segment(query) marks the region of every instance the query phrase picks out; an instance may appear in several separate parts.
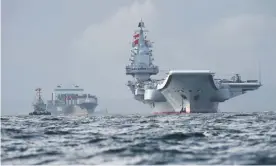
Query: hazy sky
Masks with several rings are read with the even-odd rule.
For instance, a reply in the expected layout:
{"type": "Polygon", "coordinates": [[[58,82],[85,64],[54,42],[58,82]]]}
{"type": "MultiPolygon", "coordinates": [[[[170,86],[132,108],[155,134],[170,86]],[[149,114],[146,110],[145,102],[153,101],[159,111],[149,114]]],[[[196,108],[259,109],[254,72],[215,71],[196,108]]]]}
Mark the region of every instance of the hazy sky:
{"type": "Polygon", "coordinates": [[[131,77],[125,75],[125,65],[129,64],[130,44],[133,30],[137,28],[137,24],[141,16],[150,32],[149,37],[155,42],[154,49],[155,62],[162,70],[175,69],[209,69],[216,72],[218,76],[230,78],[232,73],[241,73],[243,79],[258,79],[258,59],[261,63],[262,79],[264,86],[257,90],[235,98],[219,105],[222,111],[268,111],[276,109],[275,99],[276,87],[276,64],[276,0],[210,0],[206,1],[198,0],[154,0],[150,1],[116,0],[2,0],[1,12],[2,20],[2,110],[2,114],[25,114],[31,111],[31,104],[34,99],[34,88],[41,87],[44,91],[44,98],[49,100],[52,89],[59,83],[69,85],[76,83],[99,97],[99,109],[106,108],[111,112],[121,113],[129,113],[150,112],[149,107],[134,100],[130,91],[125,84],[131,77]]]}

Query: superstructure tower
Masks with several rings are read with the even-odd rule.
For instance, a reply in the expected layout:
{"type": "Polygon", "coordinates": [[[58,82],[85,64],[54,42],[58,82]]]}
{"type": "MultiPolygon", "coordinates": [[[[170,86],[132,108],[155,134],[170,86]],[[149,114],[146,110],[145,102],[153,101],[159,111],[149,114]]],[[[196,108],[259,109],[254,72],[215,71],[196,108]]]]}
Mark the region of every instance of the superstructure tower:
{"type": "Polygon", "coordinates": [[[134,32],[131,51],[130,65],[127,65],[125,69],[126,69],[126,75],[131,75],[134,79],[133,81],[129,81],[127,85],[129,86],[132,91],[132,92],[137,100],[143,100],[144,98],[144,86],[147,84],[151,84],[153,80],[150,77],[159,73],[159,67],[153,64],[152,47],[153,42],[150,41],[147,37],[147,32],[149,32],[145,29],[145,25],[144,23],[141,18],[141,20],[138,24],[139,29],[134,32]]]}

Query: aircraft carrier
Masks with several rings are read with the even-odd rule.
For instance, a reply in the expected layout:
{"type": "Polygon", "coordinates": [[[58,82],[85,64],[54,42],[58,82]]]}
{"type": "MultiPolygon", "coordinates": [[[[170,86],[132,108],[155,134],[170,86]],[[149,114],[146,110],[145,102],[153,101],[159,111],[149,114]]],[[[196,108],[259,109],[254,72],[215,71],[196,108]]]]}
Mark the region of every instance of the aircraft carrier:
{"type": "Polygon", "coordinates": [[[159,67],[153,64],[153,56],[152,51],[153,43],[147,37],[147,32],[144,22],[141,20],[138,24],[139,29],[134,31],[131,52],[131,59],[130,57],[131,64],[126,66],[126,75],[131,75],[134,79],[128,81],[127,85],[130,89],[135,99],[143,103],[148,104],[152,107],[154,113],[213,113],[218,112],[218,108],[219,104],[234,97],[245,94],[246,92],[256,90],[263,85],[257,80],[252,80],[242,81],[239,74],[234,75],[231,79],[215,79],[215,73],[208,70],[170,70],[165,78],[159,80],[151,78],[152,75],[157,75],[159,72],[159,67]]]}
{"type": "Polygon", "coordinates": [[[57,115],[69,115],[73,114],[75,115],[90,114],[94,113],[96,106],[97,108],[98,102],[98,98],[94,95],[89,94],[84,92],[84,89],[80,88],[78,85],[74,85],[71,87],[67,88],[60,85],[58,85],[54,90],[52,93],[52,99],[47,101],[47,110],[51,112],[52,114],[57,115]]]}

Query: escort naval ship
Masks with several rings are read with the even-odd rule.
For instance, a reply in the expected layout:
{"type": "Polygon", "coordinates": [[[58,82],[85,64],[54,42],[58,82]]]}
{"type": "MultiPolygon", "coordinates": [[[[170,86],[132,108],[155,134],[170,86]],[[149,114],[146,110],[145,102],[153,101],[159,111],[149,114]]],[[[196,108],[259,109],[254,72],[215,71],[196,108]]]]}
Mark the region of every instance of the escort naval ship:
{"type": "Polygon", "coordinates": [[[89,94],[84,92],[84,89],[81,88],[77,85],[73,85],[73,87],[69,88],[65,88],[60,85],[58,85],[54,90],[52,93],[52,99],[47,101],[47,109],[51,112],[56,115],[68,115],[75,114],[73,115],[84,114],[90,114],[94,113],[95,109],[96,108],[98,104],[98,100],[96,96],[89,94]]]}
{"type": "Polygon", "coordinates": [[[157,75],[159,72],[159,67],[153,64],[153,58],[152,49],[153,43],[147,37],[147,32],[144,22],[141,20],[138,25],[139,29],[134,32],[131,51],[131,59],[130,57],[131,64],[126,66],[126,75],[132,75],[133,80],[128,81],[127,85],[130,89],[135,99],[143,103],[151,106],[153,110],[153,113],[213,113],[218,112],[218,108],[219,104],[237,96],[242,95],[249,91],[256,90],[263,85],[257,80],[252,80],[242,81],[239,74],[234,75],[230,80],[226,79],[215,79],[215,73],[208,70],[170,70],[164,79],[159,80],[151,78],[152,75],[157,75]]]}
{"type": "Polygon", "coordinates": [[[41,94],[41,88],[37,88],[35,91],[37,92],[37,96],[36,94],[37,99],[36,99],[34,104],[33,102],[34,111],[28,114],[31,115],[51,115],[51,113],[47,111],[46,106],[46,105],[43,100],[41,94]]]}

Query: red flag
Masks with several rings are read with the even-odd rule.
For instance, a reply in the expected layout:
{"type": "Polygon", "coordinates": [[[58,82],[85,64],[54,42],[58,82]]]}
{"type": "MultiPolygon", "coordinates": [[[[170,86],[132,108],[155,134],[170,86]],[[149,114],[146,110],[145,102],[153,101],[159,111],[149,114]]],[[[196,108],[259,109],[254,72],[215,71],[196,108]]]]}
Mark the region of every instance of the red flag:
{"type": "Polygon", "coordinates": [[[140,39],[136,39],[133,43],[135,45],[137,45],[139,40],[140,39]]]}
{"type": "Polygon", "coordinates": [[[134,34],[134,36],[133,36],[135,39],[139,37],[139,34],[134,34]]]}

